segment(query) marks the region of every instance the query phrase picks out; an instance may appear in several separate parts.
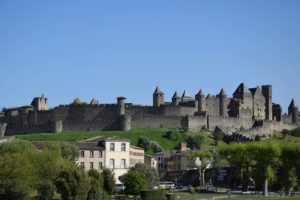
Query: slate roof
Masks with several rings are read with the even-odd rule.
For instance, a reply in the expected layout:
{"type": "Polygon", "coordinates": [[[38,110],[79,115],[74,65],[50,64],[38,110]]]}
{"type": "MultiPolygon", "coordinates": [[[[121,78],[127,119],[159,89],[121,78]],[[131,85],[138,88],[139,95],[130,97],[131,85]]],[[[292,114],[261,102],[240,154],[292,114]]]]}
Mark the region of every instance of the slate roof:
{"type": "Polygon", "coordinates": [[[250,93],[251,94],[250,90],[246,87],[244,83],[241,83],[238,87],[233,94],[249,94],[250,93]]]}
{"type": "Polygon", "coordinates": [[[157,86],[154,92],[154,94],[164,94],[159,88],[158,86],[157,86]]]}

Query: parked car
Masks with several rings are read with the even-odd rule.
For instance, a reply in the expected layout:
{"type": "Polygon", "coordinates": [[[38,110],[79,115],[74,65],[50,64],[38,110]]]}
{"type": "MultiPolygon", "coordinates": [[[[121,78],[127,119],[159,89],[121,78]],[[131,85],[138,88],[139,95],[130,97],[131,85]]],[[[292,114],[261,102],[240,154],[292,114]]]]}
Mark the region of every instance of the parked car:
{"type": "Polygon", "coordinates": [[[164,182],[159,182],[158,188],[162,190],[166,189],[166,186],[164,182]]]}
{"type": "Polygon", "coordinates": [[[116,184],[115,187],[115,192],[118,193],[123,192],[125,190],[125,186],[122,184],[116,184]]]}
{"type": "Polygon", "coordinates": [[[176,189],[182,190],[183,188],[183,187],[182,183],[177,183],[175,186],[176,189]]]}
{"type": "Polygon", "coordinates": [[[172,182],[164,182],[166,190],[167,189],[174,189],[175,187],[174,183],[172,182]]]}

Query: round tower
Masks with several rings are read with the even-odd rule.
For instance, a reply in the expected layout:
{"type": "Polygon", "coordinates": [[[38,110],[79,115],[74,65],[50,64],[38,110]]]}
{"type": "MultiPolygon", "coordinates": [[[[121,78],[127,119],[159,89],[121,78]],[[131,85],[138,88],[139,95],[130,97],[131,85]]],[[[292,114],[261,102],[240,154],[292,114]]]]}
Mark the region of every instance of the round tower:
{"type": "Polygon", "coordinates": [[[222,88],[218,96],[219,98],[219,106],[220,116],[225,117],[227,117],[227,96],[223,88],[222,88]]]}
{"type": "Polygon", "coordinates": [[[288,115],[291,116],[292,120],[292,123],[297,124],[299,111],[298,112],[298,107],[294,99],[293,98],[289,106],[288,111],[288,115]]]}
{"type": "Polygon", "coordinates": [[[153,106],[158,107],[159,107],[159,106],[164,104],[164,93],[161,91],[160,90],[158,87],[159,86],[157,86],[153,94],[153,106]]]}
{"type": "Polygon", "coordinates": [[[178,95],[177,92],[175,92],[172,98],[172,105],[177,105],[175,106],[179,105],[181,99],[178,95]]]}
{"type": "Polygon", "coordinates": [[[131,128],[131,115],[123,115],[121,116],[120,129],[122,131],[129,131],[131,128]]]}
{"type": "Polygon", "coordinates": [[[121,116],[125,114],[125,102],[126,98],[124,97],[117,97],[117,103],[120,117],[121,116]]]}
{"type": "Polygon", "coordinates": [[[195,98],[198,102],[198,112],[199,114],[207,112],[206,111],[206,102],[205,97],[201,89],[200,89],[198,93],[196,94],[195,98]]]}

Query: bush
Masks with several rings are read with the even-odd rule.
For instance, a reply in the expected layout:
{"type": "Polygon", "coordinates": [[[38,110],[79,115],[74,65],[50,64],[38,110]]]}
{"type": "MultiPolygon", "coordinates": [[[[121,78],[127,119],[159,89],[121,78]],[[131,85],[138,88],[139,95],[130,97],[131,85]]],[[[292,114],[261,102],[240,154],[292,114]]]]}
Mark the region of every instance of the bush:
{"type": "Polygon", "coordinates": [[[170,130],[166,132],[163,137],[164,137],[171,140],[177,140],[178,138],[178,133],[177,133],[173,131],[170,130]]]}
{"type": "Polygon", "coordinates": [[[296,128],[290,131],[291,135],[295,136],[296,137],[300,137],[300,127],[296,128]]]}
{"type": "Polygon", "coordinates": [[[194,194],[195,193],[195,189],[190,185],[189,184],[188,189],[189,193],[194,194]]]}
{"type": "Polygon", "coordinates": [[[188,147],[193,150],[200,150],[203,139],[201,136],[197,136],[193,137],[189,136],[186,140],[187,146],[188,147]]]}
{"type": "Polygon", "coordinates": [[[150,140],[146,137],[139,137],[137,142],[137,146],[138,146],[145,149],[146,151],[150,148],[151,148],[150,144],[150,140]]]}
{"type": "Polygon", "coordinates": [[[162,190],[144,190],[140,192],[141,200],[152,200],[154,199],[157,200],[155,199],[160,200],[164,200],[166,199],[165,194],[162,190]]]}

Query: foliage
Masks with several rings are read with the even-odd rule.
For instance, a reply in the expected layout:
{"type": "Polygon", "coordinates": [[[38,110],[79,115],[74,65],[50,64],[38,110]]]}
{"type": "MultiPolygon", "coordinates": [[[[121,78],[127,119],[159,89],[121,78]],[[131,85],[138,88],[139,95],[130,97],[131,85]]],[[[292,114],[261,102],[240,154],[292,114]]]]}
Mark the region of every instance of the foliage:
{"type": "Polygon", "coordinates": [[[8,155],[10,154],[5,154],[1,153],[0,156],[0,199],[15,200],[23,200],[28,199],[29,195],[33,190],[33,185],[34,177],[32,177],[30,173],[32,169],[30,165],[25,158],[20,155],[14,154],[8,155]]]}
{"type": "Polygon", "coordinates": [[[109,169],[104,169],[101,173],[102,178],[103,176],[103,187],[106,192],[110,195],[113,194],[115,186],[116,182],[115,184],[114,173],[109,169]]]}
{"type": "Polygon", "coordinates": [[[298,127],[290,131],[291,135],[298,137],[300,137],[300,127],[298,127]]]}
{"type": "Polygon", "coordinates": [[[264,196],[268,196],[268,181],[272,181],[274,177],[275,170],[275,166],[279,161],[281,150],[279,144],[274,142],[268,141],[258,142],[252,144],[249,151],[253,152],[255,164],[255,168],[254,172],[256,176],[262,178],[264,183],[263,192],[264,196]]]}
{"type": "Polygon", "coordinates": [[[138,139],[137,145],[140,147],[145,149],[145,151],[151,150],[156,153],[157,152],[161,152],[162,150],[162,148],[157,142],[151,141],[146,137],[140,136],[138,139]]]}
{"type": "Polygon", "coordinates": [[[189,193],[193,194],[196,193],[195,190],[192,185],[189,185],[188,188],[189,193]]]}
{"type": "Polygon", "coordinates": [[[282,147],[282,151],[280,159],[281,161],[281,165],[279,174],[280,176],[280,182],[286,193],[288,194],[289,190],[294,187],[297,186],[297,174],[296,169],[298,165],[299,167],[300,161],[300,146],[295,144],[287,144],[283,146],[282,147]]]}
{"type": "Polygon", "coordinates": [[[150,144],[150,140],[146,137],[140,136],[138,139],[137,146],[138,146],[145,149],[146,151],[150,148],[151,148],[150,144]]]}
{"type": "Polygon", "coordinates": [[[221,131],[223,130],[221,130],[217,127],[216,127],[212,134],[213,138],[215,142],[215,146],[217,146],[219,141],[223,139],[224,135],[225,134],[221,131]]]}
{"type": "Polygon", "coordinates": [[[57,179],[55,180],[55,184],[58,192],[61,194],[62,199],[66,200],[81,199],[86,199],[87,197],[88,191],[90,190],[89,179],[85,172],[81,169],[73,167],[70,167],[72,168],[62,170],[59,174],[57,179]]]}
{"type": "Polygon", "coordinates": [[[193,150],[200,150],[203,138],[200,136],[193,136],[195,137],[190,136],[186,139],[187,147],[188,147],[193,150]]]}
{"type": "Polygon", "coordinates": [[[155,199],[164,200],[165,198],[165,193],[161,190],[144,190],[140,192],[140,194],[141,200],[151,200],[155,199]]]}
{"type": "Polygon", "coordinates": [[[101,174],[96,170],[89,170],[88,173],[89,176],[91,181],[91,187],[88,193],[88,195],[87,200],[100,200],[101,196],[105,195],[103,189],[103,178],[101,174]]]}
{"type": "Polygon", "coordinates": [[[285,139],[287,135],[291,134],[289,133],[291,132],[287,129],[283,129],[282,132],[283,139],[285,139]]]}
{"type": "Polygon", "coordinates": [[[164,136],[166,138],[170,140],[177,140],[179,136],[178,137],[178,132],[172,131],[174,130],[170,130],[166,132],[164,136]]]}
{"type": "Polygon", "coordinates": [[[242,182],[243,188],[245,191],[248,187],[250,183],[250,179],[252,171],[252,167],[254,163],[253,156],[253,154],[250,149],[251,143],[245,143],[247,144],[239,143],[233,143],[229,145],[223,145],[219,147],[218,151],[220,156],[225,159],[233,166],[237,167],[240,171],[242,182]]]}
{"type": "Polygon", "coordinates": [[[155,185],[159,180],[159,174],[157,170],[145,164],[139,163],[137,163],[133,168],[133,169],[142,173],[143,174],[144,174],[148,184],[148,187],[151,187],[155,185]]]}
{"type": "Polygon", "coordinates": [[[139,194],[141,190],[145,189],[147,185],[147,181],[145,175],[141,172],[132,168],[122,177],[122,178],[125,188],[125,193],[128,194],[133,195],[137,195],[139,194]]]}
{"type": "MultiPolygon", "coordinates": [[[[58,134],[49,133],[35,134],[18,135],[17,138],[26,140],[35,141],[74,141],[81,140],[98,136],[115,136],[126,137],[130,139],[132,145],[138,145],[138,140],[140,136],[146,137],[151,141],[156,141],[162,149],[166,150],[170,150],[175,149],[177,145],[186,140],[187,137],[192,136],[200,136],[203,138],[201,148],[205,148],[209,149],[214,147],[212,147],[213,140],[208,136],[210,135],[203,132],[183,132],[178,129],[171,129],[174,132],[179,136],[176,140],[170,140],[164,137],[165,133],[170,130],[165,128],[158,128],[156,129],[133,129],[129,131],[125,132],[119,131],[109,131],[95,132],[91,131],[81,132],[72,132],[64,131],[58,134]]],[[[153,151],[150,149],[145,151],[148,154],[153,154],[153,151]]]]}

